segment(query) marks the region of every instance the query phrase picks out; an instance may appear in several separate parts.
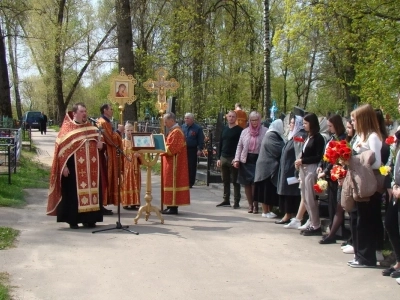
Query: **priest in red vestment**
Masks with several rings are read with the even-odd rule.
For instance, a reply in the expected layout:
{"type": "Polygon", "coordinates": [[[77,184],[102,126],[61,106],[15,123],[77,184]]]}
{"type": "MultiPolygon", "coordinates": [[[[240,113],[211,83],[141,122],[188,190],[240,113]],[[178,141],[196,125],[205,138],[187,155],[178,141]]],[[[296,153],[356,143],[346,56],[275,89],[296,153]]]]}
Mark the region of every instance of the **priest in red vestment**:
{"type": "Polygon", "coordinates": [[[98,149],[102,147],[102,143],[98,139],[98,129],[90,124],[86,122],[86,106],[82,103],[78,103],[73,106],[72,112],[68,112],[60,129],[55,145],[55,150],[51,172],[49,192],[48,197],[47,214],[53,216],[57,216],[57,222],[65,222],[69,224],[71,229],[78,229],[78,223],[82,223],[87,227],[94,227],[97,222],[103,222],[103,217],[99,207],[102,199],[102,194],[100,181],[99,158],[99,154],[98,149]]]}
{"type": "Polygon", "coordinates": [[[162,155],[162,162],[163,172],[162,176],[163,184],[163,204],[168,207],[161,213],[166,214],[178,214],[178,206],[189,205],[190,203],[189,181],[187,151],[185,136],[176,121],[175,115],[172,113],[168,113],[164,115],[164,124],[169,130],[166,140],[166,153],[162,155]]]}
{"type": "Polygon", "coordinates": [[[243,129],[247,127],[247,123],[248,119],[246,112],[242,110],[241,105],[240,103],[236,103],[235,106],[235,110],[237,117],[236,121],[236,125],[238,125],[243,128],[243,129]]]}
{"type": "MultiPolygon", "coordinates": [[[[115,146],[116,144],[122,151],[123,149],[121,134],[124,132],[124,125],[118,125],[118,130],[114,131],[112,127],[111,121],[113,114],[113,110],[112,106],[108,104],[105,104],[100,107],[101,117],[97,119],[97,127],[102,128],[103,134],[102,142],[103,140],[104,145],[100,152],[101,164],[101,170],[102,174],[105,174],[103,182],[107,188],[106,193],[103,198],[103,205],[118,205],[118,189],[119,191],[118,180],[119,177],[118,170],[119,168],[121,173],[123,170],[123,158],[120,163],[118,167],[120,156],[117,156],[117,150],[115,146]]],[[[103,214],[107,215],[112,214],[113,211],[103,208],[103,214]]]]}

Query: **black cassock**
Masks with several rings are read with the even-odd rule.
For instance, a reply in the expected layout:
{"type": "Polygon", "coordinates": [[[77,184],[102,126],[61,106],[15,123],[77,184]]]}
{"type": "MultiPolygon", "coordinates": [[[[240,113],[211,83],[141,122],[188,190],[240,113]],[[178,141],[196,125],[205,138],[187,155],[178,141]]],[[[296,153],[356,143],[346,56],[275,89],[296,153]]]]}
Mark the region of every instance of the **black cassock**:
{"type": "Polygon", "coordinates": [[[66,166],[68,167],[70,174],[66,177],[62,176],[61,180],[62,198],[60,203],[57,208],[57,222],[65,222],[70,224],[87,223],[94,223],[103,221],[103,217],[102,213],[100,209],[100,203],[102,203],[102,194],[101,185],[99,188],[99,211],[78,213],[78,200],[76,184],[76,178],[74,156],[73,154],[68,160],[66,166]]]}

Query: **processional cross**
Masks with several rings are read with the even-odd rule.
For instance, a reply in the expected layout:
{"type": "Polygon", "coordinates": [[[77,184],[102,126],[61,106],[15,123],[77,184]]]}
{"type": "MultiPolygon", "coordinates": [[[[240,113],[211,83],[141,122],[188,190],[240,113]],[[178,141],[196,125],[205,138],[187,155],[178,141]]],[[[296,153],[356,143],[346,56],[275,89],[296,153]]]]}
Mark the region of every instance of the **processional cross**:
{"type": "Polygon", "coordinates": [[[150,92],[157,92],[157,100],[156,107],[161,115],[162,115],[167,108],[166,96],[166,92],[169,90],[173,92],[180,86],[176,79],[172,78],[168,81],[166,79],[168,72],[166,69],[161,67],[155,72],[157,81],[151,80],[153,79],[148,79],[144,84],[143,82],[143,87],[150,92]]]}

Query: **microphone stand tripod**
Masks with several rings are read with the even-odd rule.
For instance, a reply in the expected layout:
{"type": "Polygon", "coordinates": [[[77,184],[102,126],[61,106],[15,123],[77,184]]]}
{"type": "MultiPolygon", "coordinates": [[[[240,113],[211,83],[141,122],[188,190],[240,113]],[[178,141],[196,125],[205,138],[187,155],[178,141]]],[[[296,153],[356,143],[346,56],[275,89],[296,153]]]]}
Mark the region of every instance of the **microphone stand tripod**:
{"type": "MultiPolygon", "coordinates": [[[[120,185],[121,183],[121,160],[123,155],[128,161],[132,160],[124,154],[122,149],[117,145],[116,145],[110,137],[104,132],[103,131],[103,135],[110,144],[117,150],[118,164],[118,169],[117,167],[118,173],[118,204],[117,211],[118,219],[116,223],[116,226],[112,228],[99,229],[99,230],[92,231],[93,234],[98,232],[102,232],[112,230],[120,229],[134,234],[139,235],[139,233],[129,229],[128,230],[129,226],[125,225],[124,227],[121,223],[120,209],[121,203],[120,185]]],[[[94,126],[98,128],[100,134],[103,130],[100,128],[93,122],[94,126]]]]}

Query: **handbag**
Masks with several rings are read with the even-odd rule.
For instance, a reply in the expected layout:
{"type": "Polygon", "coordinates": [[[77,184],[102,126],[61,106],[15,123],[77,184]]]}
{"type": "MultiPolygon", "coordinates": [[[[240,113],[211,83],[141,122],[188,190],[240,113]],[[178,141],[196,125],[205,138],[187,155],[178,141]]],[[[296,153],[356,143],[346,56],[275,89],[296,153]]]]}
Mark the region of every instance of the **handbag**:
{"type": "Polygon", "coordinates": [[[386,180],[386,176],[382,175],[379,170],[373,170],[373,172],[375,176],[377,183],[377,192],[381,193],[381,194],[385,192],[386,190],[386,186],[385,182],[386,180]]]}
{"type": "Polygon", "coordinates": [[[372,170],[371,166],[375,160],[375,153],[371,150],[367,150],[358,155],[351,157],[349,161],[348,172],[350,177],[353,190],[353,197],[355,201],[363,202],[368,201],[371,196],[377,191],[377,182],[376,177],[373,170],[372,170]]]}
{"type": "Polygon", "coordinates": [[[341,205],[343,209],[347,212],[351,212],[355,205],[355,202],[353,196],[353,189],[351,177],[349,173],[347,173],[342,185],[341,194],[341,205]]]}

